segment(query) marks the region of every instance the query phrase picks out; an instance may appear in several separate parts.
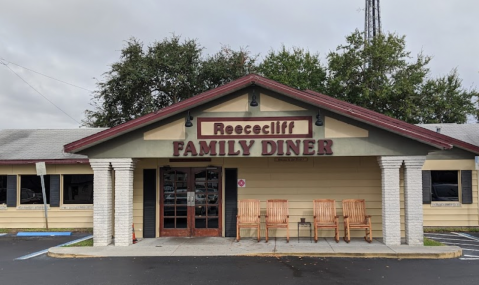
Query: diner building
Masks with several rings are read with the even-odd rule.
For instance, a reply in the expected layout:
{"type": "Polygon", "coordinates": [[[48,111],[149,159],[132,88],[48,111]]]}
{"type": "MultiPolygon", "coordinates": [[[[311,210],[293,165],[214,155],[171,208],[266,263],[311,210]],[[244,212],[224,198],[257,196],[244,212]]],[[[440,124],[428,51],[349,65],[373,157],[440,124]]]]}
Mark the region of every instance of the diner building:
{"type": "MultiPolygon", "coordinates": [[[[342,199],[366,199],[366,213],[372,217],[373,238],[381,238],[386,245],[423,245],[423,227],[479,227],[477,158],[479,143],[456,136],[447,136],[435,126],[417,126],[311,91],[298,90],[257,75],[249,75],[230,83],[109,129],[43,130],[13,130],[0,132],[0,228],[44,227],[43,206],[34,162],[46,161],[50,227],[72,228],[94,227],[94,246],[127,246],[132,244],[132,224],[137,238],[182,237],[236,237],[236,204],[243,199],[259,199],[263,215],[268,199],[287,199],[289,203],[290,236],[297,237],[297,223],[302,219],[313,221],[313,199],[334,199],[342,226],[342,199]],[[45,134],[38,140],[31,136],[36,132],[45,134]]],[[[270,230],[270,237],[286,237],[286,229],[270,230]]],[[[254,229],[241,229],[242,237],[257,235],[254,229]]],[[[320,237],[333,237],[333,231],[320,230],[320,237]]],[[[364,230],[351,231],[353,237],[364,237],[364,230]]],[[[309,232],[301,230],[300,235],[307,236],[309,232]]],[[[260,234],[264,238],[264,224],[260,234]]]]}

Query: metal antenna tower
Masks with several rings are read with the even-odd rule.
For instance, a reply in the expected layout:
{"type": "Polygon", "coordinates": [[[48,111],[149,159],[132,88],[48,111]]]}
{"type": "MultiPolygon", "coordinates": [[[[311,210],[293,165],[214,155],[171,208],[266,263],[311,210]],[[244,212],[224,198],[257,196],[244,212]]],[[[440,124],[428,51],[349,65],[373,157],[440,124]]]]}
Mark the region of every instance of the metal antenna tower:
{"type": "Polygon", "coordinates": [[[380,9],[380,5],[379,0],[365,0],[365,42],[367,43],[371,42],[373,38],[381,33],[381,26],[380,9]]]}

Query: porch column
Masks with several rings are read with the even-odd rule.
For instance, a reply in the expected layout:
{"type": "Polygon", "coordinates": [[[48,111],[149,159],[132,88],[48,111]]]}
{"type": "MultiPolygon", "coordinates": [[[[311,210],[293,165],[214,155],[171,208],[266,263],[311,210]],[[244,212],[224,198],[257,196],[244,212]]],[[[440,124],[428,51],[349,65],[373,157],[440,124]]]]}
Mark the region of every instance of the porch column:
{"type": "Polygon", "coordinates": [[[405,220],[406,242],[409,245],[423,245],[423,217],[422,194],[422,168],[426,158],[425,156],[408,156],[404,157],[405,171],[405,187],[404,191],[405,207],[405,220]]]}
{"type": "Polygon", "coordinates": [[[389,245],[401,245],[400,200],[400,182],[399,169],[403,161],[403,157],[386,156],[378,157],[378,162],[381,169],[382,191],[382,231],[384,244],[389,245]]]}
{"type": "Polygon", "coordinates": [[[94,246],[108,246],[112,241],[112,190],[112,174],[109,160],[103,159],[90,159],[89,161],[94,173],[94,193],[93,216],[93,234],[94,246]]]}
{"type": "Polygon", "coordinates": [[[129,157],[125,159],[111,159],[112,166],[115,171],[115,242],[115,246],[128,246],[132,244],[132,234],[133,212],[133,172],[135,165],[135,161],[129,157]]]}

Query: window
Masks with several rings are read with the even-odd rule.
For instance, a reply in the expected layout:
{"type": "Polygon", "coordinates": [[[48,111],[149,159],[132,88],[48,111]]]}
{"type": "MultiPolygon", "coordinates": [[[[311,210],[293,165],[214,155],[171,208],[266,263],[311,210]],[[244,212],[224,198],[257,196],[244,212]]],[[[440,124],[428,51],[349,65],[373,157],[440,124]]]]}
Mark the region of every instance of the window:
{"type": "Polygon", "coordinates": [[[431,171],[431,183],[432,201],[459,201],[458,180],[459,174],[458,176],[458,171],[431,171]]]}
{"type": "MultiPolygon", "coordinates": [[[[42,191],[41,180],[40,176],[34,175],[21,175],[21,181],[20,204],[43,204],[43,196],[42,191]]],[[[46,197],[47,204],[51,203],[50,202],[50,175],[45,175],[44,178],[46,197]]]]}
{"type": "Polygon", "coordinates": [[[0,205],[2,204],[6,204],[6,200],[7,186],[7,176],[5,175],[0,175],[0,205]]]}
{"type": "Polygon", "coordinates": [[[85,175],[63,175],[63,204],[93,204],[93,174],[89,174],[85,175]]]}

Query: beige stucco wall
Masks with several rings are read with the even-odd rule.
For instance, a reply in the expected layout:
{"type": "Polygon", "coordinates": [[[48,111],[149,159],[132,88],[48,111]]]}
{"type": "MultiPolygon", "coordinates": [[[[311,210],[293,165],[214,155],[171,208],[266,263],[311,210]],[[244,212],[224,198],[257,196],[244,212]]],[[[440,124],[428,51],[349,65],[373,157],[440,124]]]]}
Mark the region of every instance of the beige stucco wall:
{"type": "MultiPolygon", "coordinates": [[[[439,227],[446,227],[479,226],[478,193],[478,171],[475,169],[474,160],[470,159],[471,160],[427,160],[424,165],[423,170],[472,170],[473,202],[472,204],[460,204],[460,207],[434,207],[433,204],[441,204],[441,202],[432,202],[432,204],[427,204],[423,205],[424,215],[424,226],[439,227]]],[[[459,197],[461,196],[461,192],[459,190],[459,197]]]]}
{"type": "MultiPolygon", "coordinates": [[[[93,227],[93,209],[92,205],[64,205],[60,204],[60,207],[51,207],[48,211],[48,220],[50,228],[89,228],[93,227]]],[[[17,207],[0,207],[0,228],[45,228],[45,223],[43,205],[20,205],[17,198],[17,207]]],[[[19,197],[20,189],[20,175],[36,175],[36,169],[34,164],[26,165],[0,165],[0,175],[18,175],[17,182],[17,197],[19,197]]],[[[51,165],[47,164],[47,174],[94,174],[89,164],[61,165],[51,165]]],[[[61,187],[60,201],[63,201],[63,192],[61,187]]]]}

